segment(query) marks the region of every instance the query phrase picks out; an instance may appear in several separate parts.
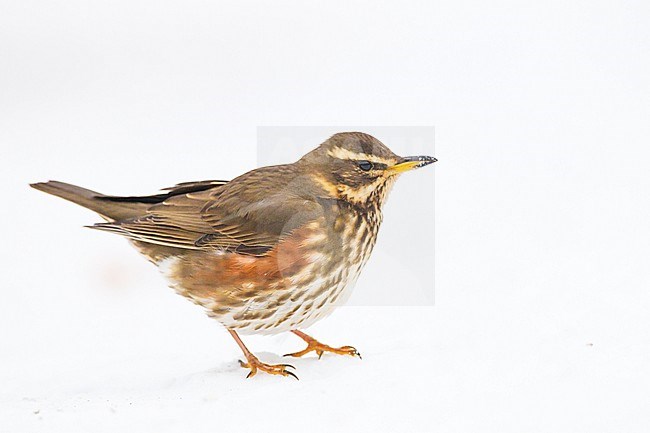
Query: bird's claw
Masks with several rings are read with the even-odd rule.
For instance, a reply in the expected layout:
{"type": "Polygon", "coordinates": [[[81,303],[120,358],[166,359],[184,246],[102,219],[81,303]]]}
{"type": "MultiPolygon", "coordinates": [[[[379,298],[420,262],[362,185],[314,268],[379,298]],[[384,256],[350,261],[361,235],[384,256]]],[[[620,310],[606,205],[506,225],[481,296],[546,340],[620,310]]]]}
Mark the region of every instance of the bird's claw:
{"type": "Polygon", "coordinates": [[[260,370],[273,375],[290,376],[298,380],[300,379],[292,372],[286,369],[290,368],[295,370],[295,366],[288,364],[267,364],[260,361],[255,357],[250,357],[247,362],[240,360],[239,361],[241,367],[251,369],[246,378],[249,378],[253,376],[260,370]]]}
{"type": "Polygon", "coordinates": [[[308,341],[307,347],[304,350],[292,353],[286,354],[283,356],[301,357],[313,351],[318,355],[318,359],[322,358],[323,353],[328,352],[336,354],[343,355],[357,356],[362,359],[361,355],[354,347],[350,346],[343,346],[339,348],[334,348],[319,342],[315,340],[308,341]]]}
{"type": "Polygon", "coordinates": [[[355,348],[351,346],[344,346],[338,349],[341,350],[347,350],[349,355],[352,356],[356,356],[360,358],[358,359],[362,359],[361,353],[357,351],[356,348],[355,348]]]}

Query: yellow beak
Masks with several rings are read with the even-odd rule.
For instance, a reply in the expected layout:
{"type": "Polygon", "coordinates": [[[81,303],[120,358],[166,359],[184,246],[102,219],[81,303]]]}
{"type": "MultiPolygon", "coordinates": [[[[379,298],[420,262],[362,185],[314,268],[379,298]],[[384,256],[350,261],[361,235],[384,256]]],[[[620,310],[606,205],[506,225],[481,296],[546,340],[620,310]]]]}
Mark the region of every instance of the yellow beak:
{"type": "Polygon", "coordinates": [[[433,157],[427,156],[413,156],[411,157],[405,157],[401,159],[398,163],[388,168],[387,171],[391,174],[398,174],[415,169],[420,168],[433,163],[437,161],[437,159],[433,157]]]}

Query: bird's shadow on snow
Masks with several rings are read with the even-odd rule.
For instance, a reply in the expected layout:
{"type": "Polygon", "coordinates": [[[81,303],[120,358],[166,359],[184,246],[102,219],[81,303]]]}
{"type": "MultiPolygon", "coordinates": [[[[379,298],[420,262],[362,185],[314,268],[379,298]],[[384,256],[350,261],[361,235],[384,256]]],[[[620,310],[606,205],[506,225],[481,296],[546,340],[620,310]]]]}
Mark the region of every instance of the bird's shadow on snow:
{"type": "MultiPolygon", "coordinates": [[[[276,375],[270,375],[260,371],[254,376],[246,379],[249,369],[241,366],[240,361],[244,361],[243,357],[219,364],[212,368],[187,374],[171,379],[165,384],[164,388],[179,388],[199,386],[209,386],[219,384],[227,383],[228,385],[239,384],[245,385],[250,382],[258,382],[295,381],[290,377],[284,377],[276,375]]],[[[288,364],[296,367],[292,370],[299,378],[302,370],[302,374],[311,374],[316,368],[317,364],[321,364],[321,367],[327,368],[328,361],[333,361],[333,359],[324,360],[319,360],[316,356],[303,358],[285,357],[269,352],[257,352],[256,355],[263,362],[270,364],[288,364]]]]}

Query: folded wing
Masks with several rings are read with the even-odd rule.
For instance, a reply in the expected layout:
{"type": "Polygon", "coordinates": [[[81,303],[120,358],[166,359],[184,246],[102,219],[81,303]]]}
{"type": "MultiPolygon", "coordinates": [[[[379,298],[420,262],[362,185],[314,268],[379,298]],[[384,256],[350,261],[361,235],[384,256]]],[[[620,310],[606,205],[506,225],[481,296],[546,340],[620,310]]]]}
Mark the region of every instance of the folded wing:
{"type": "MultiPolygon", "coordinates": [[[[298,194],[292,179],[276,166],[275,170],[260,169],[247,173],[231,183],[208,186],[208,189],[174,195],[148,208],[146,214],[136,218],[97,224],[91,228],[117,233],[133,240],[177,248],[197,250],[216,250],[255,255],[264,255],[293,230],[323,215],[323,210],[319,202],[298,194]]],[[[184,188],[183,183],[175,188],[184,188]]]]}

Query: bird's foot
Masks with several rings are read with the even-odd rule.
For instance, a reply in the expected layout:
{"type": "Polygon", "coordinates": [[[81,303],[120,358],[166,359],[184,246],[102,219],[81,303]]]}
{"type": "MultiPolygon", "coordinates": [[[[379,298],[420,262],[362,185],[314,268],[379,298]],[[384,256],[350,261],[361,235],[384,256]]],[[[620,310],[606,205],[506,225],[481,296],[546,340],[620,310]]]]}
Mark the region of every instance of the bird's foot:
{"type": "Polygon", "coordinates": [[[298,380],[300,379],[292,372],[287,369],[289,368],[296,369],[292,365],[286,364],[268,364],[261,362],[258,358],[253,355],[251,355],[247,358],[247,362],[239,361],[241,367],[250,369],[250,371],[246,377],[247,378],[254,376],[257,372],[259,370],[273,375],[290,376],[298,380]]]}
{"type": "Polygon", "coordinates": [[[300,357],[313,351],[317,353],[319,360],[324,352],[328,352],[341,355],[358,356],[361,360],[361,355],[353,346],[344,346],[337,348],[332,347],[322,343],[311,337],[299,331],[291,331],[307,342],[307,346],[304,350],[292,353],[286,354],[283,356],[300,357]]]}

